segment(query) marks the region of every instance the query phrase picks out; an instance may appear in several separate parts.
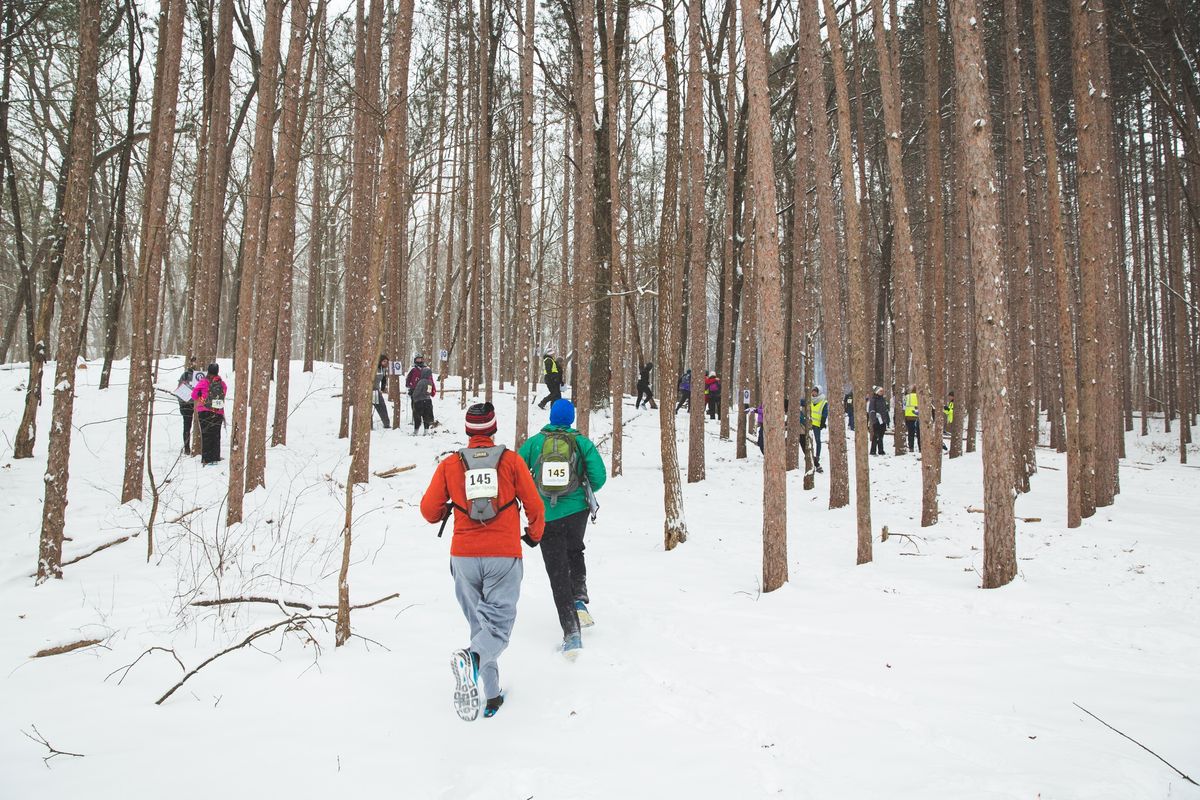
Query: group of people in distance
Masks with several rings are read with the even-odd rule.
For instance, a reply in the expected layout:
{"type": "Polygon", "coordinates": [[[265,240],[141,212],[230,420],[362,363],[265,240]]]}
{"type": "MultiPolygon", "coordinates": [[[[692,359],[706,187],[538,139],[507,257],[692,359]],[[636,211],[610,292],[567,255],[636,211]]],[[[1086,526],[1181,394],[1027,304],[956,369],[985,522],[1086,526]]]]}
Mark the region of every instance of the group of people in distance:
{"type": "Polygon", "coordinates": [[[606,482],[606,468],[593,442],[574,428],[575,407],[561,396],[551,404],[548,424],[524,442],[515,454],[493,440],[497,427],[495,411],[490,403],[473,404],[466,412],[467,447],[440,462],[421,501],[420,510],[427,522],[445,525],[452,517],[451,567],[456,597],[470,629],[470,643],[450,656],[455,683],[453,702],[460,718],[467,721],[494,716],[505,702],[499,679],[498,658],[509,645],[523,576],[522,542],[541,551],[563,635],[559,652],[572,661],[582,649],[581,629],[595,624],[590,613],[584,538],[588,521],[596,518],[595,494],[606,482]],[[527,524],[522,531],[519,508],[523,508],[527,524]]]}
{"type": "MultiPolygon", "coordinates": [[[[709,419],[718,419],[720,410],[721,384],[716,372],[710,370],[704,377],[704,389],[705,413],[709,419]]],[[[676,413],[685,406],[690,410],[690,405],[692,385],[692,371],[689,367],[680,378],[677,385],[678,393],[677,405],[675,409],[676,413]]]]}
{"type": "Polygon", "coordinates": [[[193,356],[179,378],[175,392],[183,422],[183,453],[191,456],[191,446],[193,419],[198,419],[201,444],[201,463],[205,466],[220,463],[221,434],[224,423],[224,410],[227,386],[219,374],[219,365],[211,362],[204,371],[199,370],[196,360],[193,356]]]}
{"type": "MultiPolygon", "coordinates": [[[[413,365],[405,376],[405,388],[409,396],[412,414],[413,434],[428,433],[439,425],[433,414],[433,399],[437,394],[437,387],[431,368],[427,366],[423,355],[419,354],[414,356],[413,365]]],[[[378,361],[372,395],[372,402],[384,429],[399,427],[399,418],[393,426],[388,413],[387,404],[389,391],[388,384],[391,373],[391,362],[387,354],[381,354],[378,361]]]]}

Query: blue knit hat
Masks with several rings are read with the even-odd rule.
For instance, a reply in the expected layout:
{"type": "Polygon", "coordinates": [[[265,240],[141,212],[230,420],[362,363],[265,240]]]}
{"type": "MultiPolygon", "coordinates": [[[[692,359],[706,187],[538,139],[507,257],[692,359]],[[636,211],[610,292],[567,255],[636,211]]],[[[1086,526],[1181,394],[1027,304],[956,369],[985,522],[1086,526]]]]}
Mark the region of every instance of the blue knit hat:
{"type": "Polygon", "coordinates": [[[572,425],[575,419],[575,408],[571,401],[564,399],[558,399],[551,406],[549,421],[551,425],[568,426],[572,425]]]}

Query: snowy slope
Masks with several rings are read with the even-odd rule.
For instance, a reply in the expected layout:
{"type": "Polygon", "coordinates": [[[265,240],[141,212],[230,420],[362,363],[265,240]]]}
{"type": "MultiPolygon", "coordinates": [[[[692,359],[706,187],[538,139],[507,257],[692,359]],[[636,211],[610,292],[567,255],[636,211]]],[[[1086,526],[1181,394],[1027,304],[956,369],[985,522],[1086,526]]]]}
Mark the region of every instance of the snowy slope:
{"type": "MultiPolygon", "coordinates": [[[[181,427],[173,399],[155,405],[154,469],[164,487],[153,558],[146,560],[148,502],[119,507],[127,365],[117,368],[112,390],[97,391],[98,364],[79,379],[66,558],[127,534],[141,534],[66,569],[64,580],[34,588],[45,436],[33,461],[0,461],[0,773],[0,798],[150,797],[657,798],[1133,798],[1200,797],[1166,765],[1073,706],[1084,706],[1200,780],[1200,470],[1178,465],[1173,436],[1129,437],[1118,503],[1069,533],[1065,528],[1063,458],[1043,448],[1032,494],[1019,498],[1016,513],[1043,521],[1018,524],[1019,578],[1004,590],[980,591],[982,516],[965,510],[983,501],[978,453],[945,464],[940,525],[919,529],[920,478],[915,457],[872,459],[873,526],[922,537],[875,542],[875,563],[856,568],[853,508],[828,511],[826,475],[806,494],[796,473],[789,478],[790,584],[769,596],[759,594],[761,457],[738,461],[710,422],[708,481],[684,488],[690,540],[672,553],[663,553],[657,413],[626,409],[625,473],[602,490],[600,523],[589,530],[589,580],[597,626],[585,631],[585,654],[573,665],[556,654],[559,631],[539,553],[528,551],[518,622],[500,670],[509,701],[496,719],[464,725],[451,710],[448,653],[465,642],[466,626],[453,598],[447,543],[415,508],[439,454],[464,442],[457,394],[435,401],[444,432],[424,439],[402,431],[374,431],[371,467],[417,466],[389,480],[375,478],[357,497],[351,602],[400,597],[352,616],[357,639],[335,652],[331,625],[314,625],[310,635],[277,631],[208,665],[160,707],[153,702],[182,676],[173,655],[146,648],[171,648],[188,669],[284,616],[273,605],[193,608],[192,599],[255,594],[314,604],[334,602],[348,448],[336,435],[341,375],[335,364],[293,374],[289,444],[268,453],[268,488],[247,496],[245,524],[222,526],[227,471],[177,457],[181,427]],[[101,638],[103,646],[32,660],[35,651],[82,638],[101,638]],[[55,748],[85,755],[42,761],[47,749],[23,736],[35,726],[55,748]]],[[[10,434],[20,416],[24,371],[0,371],[0,429],[10,434]]],[[[497,396],[501,441],[513,441],[512,389],[497,396]]],[[[167,360],[160,385],[169,389],[180,363],[167,360]]],[[[608,431],[604,415],[594,416],[596,439],[608,431]]]]}

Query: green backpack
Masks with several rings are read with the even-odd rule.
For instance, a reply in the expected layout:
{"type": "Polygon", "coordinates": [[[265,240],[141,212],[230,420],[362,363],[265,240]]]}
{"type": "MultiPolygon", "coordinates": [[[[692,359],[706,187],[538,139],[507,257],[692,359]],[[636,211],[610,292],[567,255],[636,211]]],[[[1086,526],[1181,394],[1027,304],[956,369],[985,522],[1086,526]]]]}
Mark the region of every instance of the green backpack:
{"type": "Polygon", "coordinates": [[[567,431],[545,431],[540,453],[533,466],[532,473],[536,485],[540,493],[548,499],[551,507],[555,506],[559,498],[578,490],[582,483],[580,457],[575,434],[567,431]]]}

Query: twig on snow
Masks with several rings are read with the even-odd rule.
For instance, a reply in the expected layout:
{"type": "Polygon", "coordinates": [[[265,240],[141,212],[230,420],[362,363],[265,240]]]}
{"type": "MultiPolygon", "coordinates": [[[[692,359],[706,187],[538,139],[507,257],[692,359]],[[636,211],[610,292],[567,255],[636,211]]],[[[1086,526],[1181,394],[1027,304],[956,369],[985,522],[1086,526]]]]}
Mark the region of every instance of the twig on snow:
{"type": "Polygon", "coordinates": [[[1189,783],[1193,785],[1200,785],[1194,780],[1167,761],[1158,754],[1140,742],[1114,727],[1087,709],[1078,704],[1073,702],[1073,705],[1095,719],[1106,727],[1139,746],[1168,766],[1182,778],[1189,783]]]}
{"type": "MultiPolygon", "coordinates": [[[[1014,516],[1014,519],[1027,523],[1032,523],[1041,522],[1043,518],[1037,517],[1028,517],[1014,516]]],[[[985,509],[970,506],[966,509],[970,513],[977,513],[981,514],[985,513],[985,509]]]]}
{"type": "Polygon", "coordinates": [[[104,680],[106,681],[118,672],[123,672],[122,676],[118,681],[118,685],[121,685],[131,669],[144,657],[154,651],[158,651],[170,653],[182,670],[186,672],[186,668],[173,649],[159,646],[153,646],[142,652],[131,664],[113,671],[106,676],[104,680]]]}
{"type": "Polygon", "coordinates": [[[377,477],[382,478],[389,478],[402,473],[415,469],[416,465],[414,463],[409,465],[394,467],[387,470],[374,472],[373,474],[377,477]]]}
{"type": "Polygon", "coordinates": [[[49,755],[42,758],[48,769],[50,760],[61,755],[81,758],[86,756],[82,754],[59,750],[51,745],[40,732],[35,725],[31,725],[33,735],[25,731],[20,731],[29,739],[46,747],[49,751],[49,755]]]}

